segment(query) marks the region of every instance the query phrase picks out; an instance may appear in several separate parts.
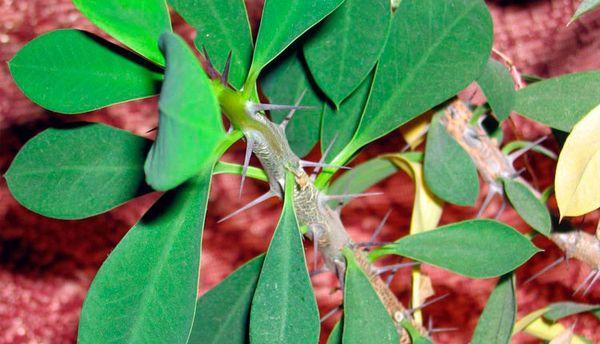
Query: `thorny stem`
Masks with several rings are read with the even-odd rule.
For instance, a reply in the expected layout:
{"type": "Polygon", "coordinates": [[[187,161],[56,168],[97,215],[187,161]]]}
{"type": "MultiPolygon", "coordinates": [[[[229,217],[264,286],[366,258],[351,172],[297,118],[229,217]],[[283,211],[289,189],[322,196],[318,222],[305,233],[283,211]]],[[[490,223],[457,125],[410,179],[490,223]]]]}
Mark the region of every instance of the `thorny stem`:
{"type": "MultiPolygon", "coordinates": [[[[216,82],[213,85],[223,111],[235,128],[241,131],[246,138],[252,138],[254,144],[252,148],[268,177],[271,191],[282,198],[285,187],[285,174],[290,171],[294,176],[295,184],[293,199],[294,208],[300,226],[308,227],[307,238],[318,240],[318,249],[323,257],[328,269],[336,273],[341,282],[343,281],[346,264],[342,251],[345,247],[353,250],[356,260],[366,274],[389,314],[393,318],[401,338],[400,343],[410,343],[410,337],[400,323],[408,320],[425,335],[425,330],[416,324],[388,286],[380,277],[363,251],[356,248],[341,221],[339,214],[329,207],[318,186],[325,187],[334,171],[328,168],[323,177],[317,179],[317,184],[313,183],[300,164],[300,160],[291,150],[285,135],[285,129],[272,122],[264,115],[249,111],[250,97],[246,94],[234,91],[216,82]]],[[[351,154],[347,152],[339,155],[331,164],[341,166],[350,157],[343,154],[351,154]]]]}

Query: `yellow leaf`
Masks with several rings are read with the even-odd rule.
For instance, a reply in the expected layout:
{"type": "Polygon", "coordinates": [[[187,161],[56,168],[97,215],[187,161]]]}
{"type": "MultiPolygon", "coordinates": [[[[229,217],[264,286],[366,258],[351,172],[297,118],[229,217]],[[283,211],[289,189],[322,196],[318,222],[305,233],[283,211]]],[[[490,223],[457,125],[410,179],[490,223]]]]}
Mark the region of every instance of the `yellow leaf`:
{"type": "Polygon", "coordinates": [[[442,211],[443,201],[434,195],[427,187],[424,180],[422,164],[411,161],[401,154],[393,154],[384,156],[398,167],[407,173],[413,180],[415,184],[415,197],[413,207],[413,211],[411,219],[410,233],[413,234],[429,230],[436,228],[441,217],[442,211]]]}
{"type": "Polygon", "coordinates": [[[561,217],[568,216],[579,216],[590,212],[600,207],[600,104],[576,124],[566,140],[558,160],[555,182],[555,193],[561,217]]]}
{"type": "Polygon", "coordinates": [[[400,127],[400,131],[404,139],[408,144],[412,150],[416,149],[424,140],[430,123],[433,112],[432,111],[428,111],[400,127]]]}

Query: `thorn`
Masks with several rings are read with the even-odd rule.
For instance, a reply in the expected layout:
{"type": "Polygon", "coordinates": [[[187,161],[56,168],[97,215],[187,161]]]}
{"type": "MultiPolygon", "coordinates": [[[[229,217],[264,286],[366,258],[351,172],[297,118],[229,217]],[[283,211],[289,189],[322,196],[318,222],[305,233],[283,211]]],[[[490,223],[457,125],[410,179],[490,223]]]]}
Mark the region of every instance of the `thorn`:
{"type": "Polygon", "coordinates": [[[483,122],[486,120],[487,116],[487,115],[483,114],[485,115],[481,115],[477,120],[477,126],[483,129],[484,129],[483,126],[483,122]]]}
{"type": "Polygon", "coordinates": [[[392,209],[389,209],[387,213],[384,216],[374,231],[369,241],[370,242],[374,242],[375,240],[379,235],[388,219],[392,211],[392,209]]]}
{"type": "Polygon", "coordinates": [[[548,271],[552,269],[558,265],[562,262],[566,260],[564,256],[559,258],[542,269],[541,270],[530,277],[522,284],[525,285],[529,283],[548,271]]]}
{"type": "Polygon", "coordinates": [[[400,269],[407,267],[412,267],[418,265],[420,265],[420,262],[405,262],[407,263],[402,263],[381,267],[375,267],[374,269],[376,274],[379,275],[389,271],[395,272],[394,273],[400,269]]]}
{"type": "Polygon", "coordinates": [[[500,185],[490,184],[489,186],[488,193],[485,198],[477,214],[476,218],[481,218],[487,209],[493,198],[496,194],[501,194],[503,193],[500,185]]]}
{"type": "Polygon", "coordinates": [[[342,306],[340,305],[327,312],[320,320],[320,323],[322,323],[331,317],[336,313],[342,309],[342,306]]]}
{"type": "Polygon", "coordinates": [[[447,293],[432,299],[416,307],[412,308],[409,310],[408,310],[410,314],[414,313],[414,312],[422,309],[431,305],[444,299],[450,295],[450,293],[447,293]]]}
{"type": "MultiPolygon", "coordinates": [[[[290,111],[279,125],[280,125],[280,128],[284,129],[291,120],[293,117],[297,109],[291,109],[290,111]]],[[[307,91],[307,89],[304,89],[295,103],[294,106],[299,106],[307,91]]]]}
{"type": "Polygon", "coordinates": [[[313,262],[314,270],[318,270],[318,244],[319,240],[323,233],[322,229],[318,228],[321,226],[317,225],[309,225],[310,230],[312,234],[313,248],[313,262]]]}
{"type": "Polygon", "coordinates": [[[309,273],[310,277],[313,277],[318,275],[322,273],[324,273],[328,271],[328,269],[324,268],[320,268],[322,269],[317,269],[312,271],[309,273]]]}
{"type": "Polygon", "coordinates": [[[582,283],[578,285],[578,286],[575,290],[572,295],[574,295],[578,293],[581,288],[585,285],[593,278],[595,279],[594,277],[598,272],[598,270],[592,270],[586,277],[582,283]]]}
{"type": "Polygon", "coordinates": [[[231,60],[232,56],[232,52],[230,51],[226,60],[223,72],[221,75],[220,80],[222,85],[227,86],[228,84],[228,80],[230,69],[231,60]]]}
{"type": "Polygon", "coordinates": [[[505,196],[502,197],[501,205],[497,213],[494,218],[494,219],[498,220],[506,208],[507,204],[507,201],[505,196]]]}
{"type": "Polygon", "coordinates": [[[241,198],[242,193],[247,172],[254,144],[254,140],[252,136],[248,136],[246,139],[246,148],[244,161],[242,171],[240,187],[238,198],[241,198]]]}
{"type": "Polygon", "coordinates": [[[327,156],[334,144],[338,136],[338,133],[336,133],[331,141],[328,146],[323,153],[320,159],[317,164],[319,164],[319,166],[315,167],[310,177],[313,182],[321,169],[327,156]]]}
{"type": "Polygon", "coordinates": [[[546,140],[547,136],[544,136],[520,149],[517,150],[509,154],[508,154],[507,158],[510,164],[512,165],[516,159],[517,159],[524,154],[545,140],[546,140]]]}
{"type": "Polygon", "coordinates": [[[446,328],[431,328],[433,329],[429,330],[429,333],[434,333],[447,332],[456,331],[460,328],[454,327],[450,327],[446,328]]]}
{"type": "Polygon", "coordinates": [[[207,64],[207,73],[211,79],[215,79],[219,77],[219,74],[217,70],[216,70],[204,45],[202,45],[202,54],[203,54],[207,64]]]}
{"type": "Polygon", "coordinates": [[[234,129],[233,125],[230,125],[227,131],[227,133],[228,135],[232,133],[235,129],[234,129]]]}
{"type": "Polygon", "coordinates": [[[595,276],[592,280],[589,285],[585,290],[583,293],[583,296],[586,296],[591,289],[592,289],[594,285],[600,278],[600,270],[595,270],[595,276]]]}
{"type": "Polygon", "coordinates": [[[433,316],[430,316],[428,320],[427,330],[429,334],[430,332],[431,334],[431,330],[433,329],[433,316]]]}
{"type": "Polygon", "coordinates": [[[354,194],[334,195],[320,195],[324,202],[326,202],[334,200],[339,200],[343,201],[348,200],[355,198],[362,197],[376,196],[383,195],[383,192],[375,192],[367,193],[369,192],[365,193],[354,194]]]}
{"type": "Polygon", "coordinates": [[[251,208],[256,205],[261,203],[272,197],[276,196],[276,193],[271,190],[269,190],[269,191],[250,202],[244,206],[238,209],[221,219],[216,222],[220,223],[246,210],[251,208]]]}
{"type": "Polygon", "coordinates": [[[351,246],[355,248],[368,248],[378,246],[383,246],[387,245],[394,244],[394,242],[374,242],[370,241],[368,242],[364,242],[352,244],[351,246]]]}
{"type": "Polygon", "coordinates": [[[150,128],[147,132],[146,130],[146,134],[150,133],[157,130],[158,128],[159,127],[155,127],[151,129],[150,128]]]}
{"type": "Polygon", "coordinates": [[[309,109],[313,109],[316,107],[312,106],[290,105],[269,104],[257,103],[249,103],[247,106],[247,110],[251,112],[251,113],[255,113],[263,111],[278,110],[292,110],[309,109]]]}
{"type": "Polygon", "coordinates": [[[304,160],[300,160],[300,163],[301,167],[310,167],[321,168],[325,167],[326,168],[333,168],[340,169],[351,170],[352,168],[345,166],[340,166],[318,162],[313,162],[304,160]]]}

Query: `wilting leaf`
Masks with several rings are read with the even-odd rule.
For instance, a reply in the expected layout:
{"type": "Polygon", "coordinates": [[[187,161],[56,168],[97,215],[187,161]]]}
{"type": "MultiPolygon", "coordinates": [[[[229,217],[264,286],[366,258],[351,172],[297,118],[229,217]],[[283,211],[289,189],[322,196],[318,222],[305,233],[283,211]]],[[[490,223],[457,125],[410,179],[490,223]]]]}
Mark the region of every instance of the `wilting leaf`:
{"type": "Polygon", "coordinates": [[[366,343],[399,343],[398,334],[392,319],[363,271],[356,261],[354,254],[355,253],[348,249],[344,253],[346,257],[346,273],[344,291],[343,344],[366,343]]]}
{"type": "Polygon", "coordinates": [[[397,166],[407,173],[413,180],[415,184],[415,195],[410,227],[410,232],[415,233],[427,231],[436,228],[441,217],[443,208],[443,202],[430,191],[425,183],[423,176],[423,167],[420,163],[411,161],[403,154],[395,154],[386,156],[389,159],[397,166]]]}
{"type": "MultiPolygon", "coordinates": [[[[309,76],[300,52],[292,52],[282,57],[266,70],[262,79],[262,88],[271,103],[278,104],[293,105],[305,91],[300,105],[313,107],[309,109],[298,109],[286,128],[286,134],[292,150],[300,157],[307,155],[318,141],[324,102],[318,96],[314,85],[309,76]]],[[[271,116],[274,122],[279,123],[286,117],[289,111],[271,111],[271,116]]]]}
{"type": "Polygon", "coordinates": [[[194,317],[197,292],[202,232],[206,210],[212,172],[209,167],[187,183],[163,196],[125,236],[105,261],[94,279],[83,306],[78,334],[78,343],[186,343],[194,317]]]}
{"type": "Polygon", "coordinates": [[[206,344],[210,343],[217,344],[223,343],[238,344],[244,344],[248,342],[248,328],[251,304],[264,259],[264,255],[260,255],[245,264],[200,298],[196,305],[196,314],[188,344],[206,344]]]}
{"type": "Polygon", "coordinates": [[[600,310],[600,304],[587,304],[571,302],[558,302],[548,305],[548,308],[544,315],[545,318],[552,321],[557,321],[563,318],[576,314],[598,310],[600,310]]]}
{"type": "Polygon", "coordinates": [[[600,0],[582,0],[576,11],[571,19],[571,23],[572,22],[578,19],[582,16],[600,7],[600,0]]]}
{"type": "Polygon", "coordinates": [[[251,68],[251,74],[258,74],[262,69],[265,66],[274,59],[299,37],[323,19],[337,8],[344,0],[266,0],[264,6],[251,68]]]}
{"type": "Polygon", "coordinates": [[[518,91],[514,110],[527,117],[556,129],[568,132],[588,113],[600,103],[600,92],[596,91],[600,88],[600,71],[590,71],[578,73],[569,74],[537,82],[518,91]]]}
{"type": "Polygon", "coordinates": [[[103,39],[83,31],[69,29],[53,31],[38,37],[24,46],[9,63],[10,72],[20,89],[35,103],[49,110],[66,114],[75,114],[93,110],[117,103],[150,96],[158,94],[162,77],[157,68],[129,52],[103,39]]]}
{"type": "Polygon", "coordinates": [[[337,9],[317,28],[315,33],[305,44],[304,51],[308,66],[320,89],[332,100],[336,107],[359,86],[373,68],[379,58],[387,38],[391,16],[390,0],[346,0],[343,4],[337,9]]]}
{"type": "Polygon", "coordinates": [[[238,89],[242,86],[246,78],[249,69],[252,56],[253,46],[252,37],[244,0],[168,0],[173,8],[193,27],[198,31],[195,41],[196,47],[201,51],[205,47],[213,64],[222,72],[228,55],[231,51],[231,62],[229,78],[230,83],[238,89]]]}
{"type": "Polygon", "coordinates": [[[388,40],[379,62],[370,98],[356,136],[356,149],[386,134],[420,114],[444,101],[463,89],[479,76],[488,59],[492,43],[492,22],[488,9],[483,1],[477,0],[440,1],[436,0],[402,0],[394,16],[388,40]]]}
{"type": "Polygon", "coordinates": [[[600,140],[598,135],[600,131],[600,105],[595,108],[579,122],[575,126],[567,139],[559,156],[555,179],[555,190],[556,198],[561,217],[583,215],[600,207],[600,165],[600,140]]]}
{"type": "Polygon", "coordinates": [[[362,83],[340,106],[337,110],[328,104],[324,105],[321,133],[321,151],[323,152],[333,143],[325,161],[330,162],[347,146],[351,143],[359,123],[371,88],[372,80],[372,75],[370,75],[362,83]]]}
{"type": "Polygon", "coordinates": [[[150,191],[144,180],[143,163],[152,142],[128,132],[100,124],[79,124],[64,128],[52,128],[46,130],[27,142],[15,158],[5,176],[9,188],[14,197],[26,208],[45,216],[62,219],[80,219],[105,212],[140,195],[150,191]]]}
{"type": "Polygon", "coordinates": [[[170,33],[161,36],[161,46],[165,52],[167,63],[164,82],[159,101],[159,125],[157,138],[147,158],[145,165],[146,179],[149,185],[158,190],[167,190],[175,187],[194,175],[205,166],[214,164],[218,158],[215,151],[219,143],[225,136],[219,105],[210,83],[199,62],[184,41],[179,36],[170,33]]]}
{"type": "Polygon", "coordinates": [[[516,317],[517,305],[513,273],[500,277],[497,285],[490,295],[485,307],[478,321],[471,343],[476,344],[480,343],[484,344],[491,343],[500,344],[505,343],[509,343],[516,317]]]}
{"type": "Polygon", "coordinates": [[[351,194],[361,193],[382,180],[399,171],[398,168],[391,162],[387,159],[383,158],[375,158],[356,166],[351,170],[347,171],[334,181],[328,190],[328,194],[334,195],[351,194]]]}
{"type": "Polygon", "coordinates": [[[133,50],[152,61],[160,65],[164,65],[164,58],[158,47],[159,38],[162,33],[172,31],[169,14],[165,0],[72,0],[75,5],[90,21],[115,38],[133,50]]]}
{"type": "Polygon", "coordinates": [[[489,59],[487,64],[483,71],[483,74],[479,77],[478,82],[499,122],[507,118],[512,110],[515,102],[516,96],[515,86],[512,77],[506,67],[499,62],[493,59],[489,59]]]}
{"type": "Polygon", "coordinates": [[[434,230],[404,237],[394,243],[372,251],[370,258],[376,259],[384,255],[392,254],[404,256],[454,272],[471,278],[486,278],[498,276],[514,270],[525,262],[539,250],[524,236],[514,229],[497,221],[484,219],[486,220],[470,220],[447,225],[434,230]]]}
{"type": "Polygon", "coordinates": [[[295,186],[292,174],[287,175],[284,208],[266,255],[253,299],[250,320],[250,341],[258,343],[318,343],[320,326],[318,309],[308,273],[303,249],[302,240],[294,211],[292,194],[295,186]]]}
{"type": "Polygon", "coordinates": [[[427,137],[424,162],[424,176],[427,185],[433,193],[442,199],[451,203],[464,206],[473,206],[476,200],[479,192],[479,181],[476,168],[470,156],[464,150],[448,133],[440,120],[443,113],[440,112],[433,117],[431,122],[427,137]]]}
{"type": "Polygon", "coordinates": [[[518,214],[522,217],[524,221],[537,231],[546,236],[549,236],[552,229],[552,222],[548,209],[533,193],[528,187],[519,181],[507,178],[503,179],[504,189],[509,200],[518,214]]]}

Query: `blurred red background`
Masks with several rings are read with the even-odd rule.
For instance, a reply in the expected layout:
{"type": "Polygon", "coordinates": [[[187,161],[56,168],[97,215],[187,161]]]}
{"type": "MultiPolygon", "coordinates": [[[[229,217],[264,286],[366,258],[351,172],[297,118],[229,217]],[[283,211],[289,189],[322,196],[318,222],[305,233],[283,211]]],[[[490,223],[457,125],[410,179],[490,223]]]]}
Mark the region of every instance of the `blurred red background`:
{"type": "MultiPolygon", "coordinates": [[[[148,195],[108,213],[81,221],[61,221],[44,218],[21,207],[10,195],[4,180],[0,179],[0,343],[75,343],[80,308],[91,280],[104,259],[121,238],[159,195],[148,195]]],[[[0,162],[0,172],[4,173],[20,147],[29,139],[47,127],[69,121],[100,121],[143,135],[157,124],[156,99],[138,101],[76,116],[59,116],[39,108],[24,97],[12,81],[6,63],[22,46],[35,37],[50,30],[73,27],[101,33],[73,8],[70,0],[0,0],[0,162]]],[[[569,72],[600,68],[600,12],[593,13],[567,27],[567,23],[579,0],[498,1],[489,1],[495,24],[495,47],[512,58],[522,72],[548,77],[569,72]]],[[[273,200],[221,224],[215,221],[267,190],[266,186],[257,182],[248,182],[241,201],[237,196],[239,176],[217,176],[213,185],[204,235],[200,293],[210,289],[240,264],[265,250],[279,214],[280,202],[273,200]]],[[[435,334],[434,339],[441,343],[467,343],[495,280],[471,280],[427,266],[423,269],[431,277],[436,294],[450,293],[450,297],[425,309],[425,320],[432,316],[435,327],[457,327],[458,331],[435,334]]],[[[382,233],[382,240],[393,240],[407,233],[413,196],[413,187],[407,175],[399,173],[375,186],[374,191],[385,191],[385,196],[352,201],[343,211],[343,219],[356,241],[366,240],[389,208],[393,211],[382,233]]],[[[557,268],[518,290],[519,317],[554,301],[571,300],[574,288],[589,272],[589,268],[574,261],[557,268]]],[[[313,278],[322,315],[340,303],[340,292],[332,294],[333,275],[323,274],[313,278]]],[[[537,255],[516,274],[522,281],[561,255],[549,242],[537,239],[536,244],[547,251],[537,255]]],[[[575,330],[600,343],[600,322],[589,314],[563,320],[566,326],[576,321],[575,330]]],[[[398,133],[392,133],[366,150],[357,162],[381,153],[399,151],[404,144],[398,133]]],[[[530,159],[539,180],[540,189],[552,183],[554,165],[547,159],[532,155],[530,159]]],[[[446,205],[442,223],[474,217],[476,210],[446,205]]],[[[546,134],[548,129],[517,117],[516,122],[524,137],[530,139],[546,134]]],[[[393,287],[406,304],[409,294],[409,273],[403,270],[394,280],[393,287]]],[[[510,208],[500,219],[522,230],[528,228],[510,208]]],[[[175,30],[190,40],[195,33],[178,18],[174,20],[175,30]]],[[[586,297],[576,296],[575,301],[600,303],[600,284],[586,297]]],[[[254,24],[260,15],[262,2],[249,0],[248,5],[254,24]]],[[[244,145],[236,145],[227,155],[227,159],[240,161],[244,145]]],[[[589,231],[595,227],[594,219],[588,218],[574,223],[589,231]]],[[[521,334],[514,341],[524,343],[537,342],[531,337],[521,334]]],[[[494,202],[487,215],[494,214],[500,204],[494,202]]],[[[337,317],[324,323],[327,333],[337,317]]],[[[556,149],[555,143],[547,141],[546,146],[556,149]]]]}

